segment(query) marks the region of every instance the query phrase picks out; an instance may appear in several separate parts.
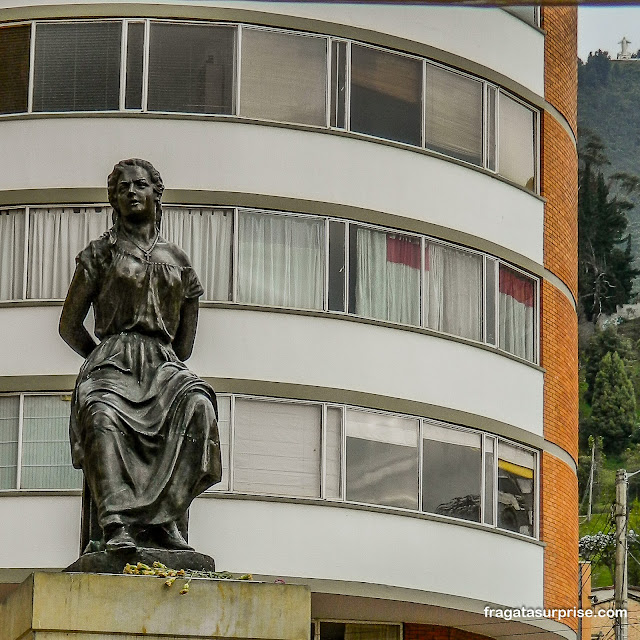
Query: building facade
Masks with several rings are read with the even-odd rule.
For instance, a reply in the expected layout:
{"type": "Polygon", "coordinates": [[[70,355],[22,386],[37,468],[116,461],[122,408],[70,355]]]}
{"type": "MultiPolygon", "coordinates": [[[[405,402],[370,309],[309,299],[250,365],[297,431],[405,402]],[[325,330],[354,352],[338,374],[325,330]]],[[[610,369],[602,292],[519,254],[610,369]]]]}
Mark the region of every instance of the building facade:
{"type": "Polygon", "coordinates": [[[575,637],[575,620],[506,621],[484,616],[485,607],[575,607],[577,600],[577,351],[576,8],[508,9],[412,5],[242,1],[78,3],[10,0],[0,3],[0,539],[0,579],[6,592],[33,570],[57,570],[71,563],[78,555],[81,476],[71,468],[67,435],[70,395],[81,360],[57,336],[58,318],[79,250],[112,224],[104,182],[114,163],[129,156],[149,159],[166,182],[162,234],[188,252],[204,286],[196,346],[189,367],[212,383],[219,396],[224,473],[222,483],[196,500],[191,509],[190,542],[215,558],[220,569],[311,585],[316,640],[505,637],[575,637]]]}

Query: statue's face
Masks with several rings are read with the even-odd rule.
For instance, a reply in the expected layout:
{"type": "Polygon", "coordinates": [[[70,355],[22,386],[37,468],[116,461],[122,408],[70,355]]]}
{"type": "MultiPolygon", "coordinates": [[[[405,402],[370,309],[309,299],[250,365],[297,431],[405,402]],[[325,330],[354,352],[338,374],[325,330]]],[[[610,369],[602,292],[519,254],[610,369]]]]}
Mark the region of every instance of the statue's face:
{"type": "Polygon", "coordinates": [[[155,220],[156,206],[156,196],[147,170],[138,166],[125,166],[121,172],[116,188],[117,201],[120,214],[123,218],[132,222],[146,222],[150,220],[155,220]]]}

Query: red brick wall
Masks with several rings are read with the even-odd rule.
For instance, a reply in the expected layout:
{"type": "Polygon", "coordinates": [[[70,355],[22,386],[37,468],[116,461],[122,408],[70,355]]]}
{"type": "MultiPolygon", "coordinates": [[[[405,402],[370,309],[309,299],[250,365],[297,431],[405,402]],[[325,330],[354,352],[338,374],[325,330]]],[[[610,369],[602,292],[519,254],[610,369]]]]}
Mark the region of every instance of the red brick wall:
{"type": "Polygon", "coordinates": [[[413,624],[404,623],[403,636],[404,640],[487,640],[487,636],[477,634],[450,627],[434,625],[413,624]]]}
{"type": "MultiPolygon", "coordinates": [[[[546,281],[542,283],[541,308],[541,364],[546,370],[544,388],[544,436],[577,459],[578,396],[577,347],[577,317],[570,301],[553,285],[546,281]]],[[[577,156],[573,139],[563,126],[549,113],[543,113],[541,125],[541,193],[546,199],[544,227],[544,266],[566,284],[575,297],[577,293],[577,156]]],[[[546,544],[544,555],[544,604],[546,608],[574,608],[578,598],[578,557],[577,480],[574,470],[560,459],[545,452],[541,461],[541,538],[546,544]]],[[[545,31],[545,97],[565,118],[572,131],[576,133],[577,91],[576,39],[577,8],[573,7],[542,7],[542,26],[545,31]]],[[[577,619],[570,618],[562,622],[577,630],[577,619]]]]}

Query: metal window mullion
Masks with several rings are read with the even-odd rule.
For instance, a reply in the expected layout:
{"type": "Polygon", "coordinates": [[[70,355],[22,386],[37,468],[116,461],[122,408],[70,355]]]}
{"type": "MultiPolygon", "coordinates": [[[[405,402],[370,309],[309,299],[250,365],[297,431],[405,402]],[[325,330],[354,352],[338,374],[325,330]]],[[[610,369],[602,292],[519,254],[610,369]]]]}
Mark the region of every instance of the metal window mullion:
{"type": "Polygon", "coordinates": [[[424,462],[423,464],[424,456],[424,420],[419,418],[418,423],[418,503],[417,510],[422,513],[423,509],[423,474],[424,462]]]}
{"type": "Polygon", "coordinates": [[[484,169],[489,169],[489,110],[488,108],[489,104],[488,87],[487,82],[483,82],[483,98],[482,102],[483,106],[482,127],[483,146],[483,154],[482,165],[484,169]]]}
{"type": "Polygon", "coordinates": [[[541,125],[541,115],[540,111],[532,110],[535,122],[534,125],[534,132],[535,138],[533,148],[535,156],[534,159],[534,169],[536,178],[535,183],[536,190],[535,193],[540,195],[541,187],[540,167],[541,163],[540,158],[540,147],[541,125]]]}
{"type": "Polygon", "coordinates": [[[234,489],[234,461],[235,427],[235,394],[231,393],[229,397],[230,401],[229,428],[229,452],[228,475],[228,490],[233,493],[234,489]]]}
{"type": "Polygon", "coordinates": [[[233,227],[232,240],[233,244],[232,251],[232,302],[236,302],[238,298],[239,261],[239,211],[237,206],[233,210],[234,213],[233,218],[233,227]]]}
{"type": "Polygon", "coordinates": [[[488,313],[487,306],[487,255],[483,253],[482,256],[482,279],[481,277],[482,285],[482,320],[483,324],[482,331],[482,340],[484,343],[488,343],[487,334],[487,317],[488,313]]]}
{"type": "Polygon", "coordinates": [[[323,305],[323,311],[329,311],[329,272],[330,267],[329,263],[330,249],[330,219],[326,216],[324,226],[325,235],[324,250],[325,254],[324,259],[324,282],[323,305]]]}
{"type": "Polygon", "coordinates": [[[237,25],[236,44],[235,69],[235,95],[234,114],[238,117],[240,114],[241,81],[242,42],[243,29],[242,25],[237,25]]]}
{"type": "Polygon", "coordinates": [[[19,397],[19,414],[18,427],[16,471],[16,489],[20,489],[21,487],[22,464],[23,438],[24,406],[24,395],[22,392],[19,397]]]}
{"type": "Polygon", "coordinates": [[[494,437],[494,463],[493,474],[494,478],[493,493],[493,500],[494,518],[493,525],[495,528],[499,528],[498,517],[498,500],[499,496],[498,481],[499,453],[500,438],[494,437]]]}
{"type": "Polygon", "coordinates": [[[340,482],[340,497],[342,501],[347,501],[346,490],[346,469],[347,465],[346,454],[346,408],[343,404],[341,407],[341,429],[340,466],[341,473],[340,482]]]}
{"type": "Polygon", "coordinates": [[[541,280],[536,278],[535,280],[536,284],[535,306],[534,313],[534,320],[535,324],[534,335],[534,354],[533,362],[539,365],[540,361],[540,323],[540,294],[541,280]]]}
{"type": "Polygon", "coordinates": [[[142,111],[145,112],[148,110],[149,76],[150,56],[150,33],[151,21],[147,19],[144,23],[143,50],[143,72],[142,95],[142,111]]]}
{"type": "Polygon", "coordinates": [[[426,294],[426,252],[427,242],[426,237],[422,234],[420,246],[421,247],[420,266],[420,327],[426,327],[427,323],[426,294]]]}
{"type": "Polygon", "coordinates": [[[327,444],[327,407],[326,403],[322,403],[321,408],[321,445],[320,452],[321,450],[320,469],[320,498],[324,500],[326,499],[326,466],[327,444]]]}
{"type": "Polygon", "coordinates": [[[33,99],[35,76],[35,56],[36,34],[36,21],[31,22],[30,39],[29,68],[28,93],[28,102],[27,113],[33,113],[33,99]]]}
{"type": "Polygon", "coordinates": [[[330,130],[331,126],[331,105],[332,85],[331,81],[332,61],[332,39],[326,36],[326,71],[325,94],[325,127],[330,130]]]}
{"type": "Polygon", "coordinates": [[[426,88],[427,80],[427,63],[426,59],[422,59],[422,90],[421,94],[422,106],[421,138],[421,148],[426,148],[426,122],[427,114],[426,110],[427,98],[427,92],[426,88]]]}
{"type": "Polygon", "coordinates": [[[120,77],[119,104],[119,110],[122,111],[125,109],[126,81],[127,54],[128,38],[128,21],[123,20],[121,24],[122,29],[121,34],[121,46],[120,77]]]}
{"type": "Polygon", "coordinates": [[[487,434],[482,434],[481,441],[481,479],[480,502],[480,523],[484,525],[485,524],[486,494],[486,442],[488,438],[487,434]]]}
{"type": "Polygon", "coordinates": [[[494,114],[495,139],[494,143],[495,147],[495,173],[499,175],[500,173],[500,159],[499,155],[500,143],[500,117],[499,119],[501,91],[498,87],[495,87],[494,92],[495,97],[494,114]]]}
{"type": "Polygon", "coordinates": [[[348,40],[345,47],[345,118],[344,127],[346,131],[351,131],[351,84],[352,72],[351,68],[352,56],[352,42],[348,40]]]}
{"type": "Polygon", "coordinates": [[[533,534],[536,539],[538,539],[540,534],[539,531],[540,519],[539,515],[540,511],[540,451],[535,451],[535,470],[536,476],[533,485],[533,490],[535,491],[534,500],[534,507],[535,511],[532,524],[533,534]]]}
{"type": "Polygon", "coordinates": [[[350,247],[351,221],[345,221],[344,230],[344,275],[343,298],[343,309],[346,314],[350,313],[349,305],[350,301],[349,293],[350,289],[350,247]]]}
{"type": "Polygon", "coordinates": [[[30,214],[30,207],[26,206],[24,210],[24,227],[23,250],[23,271],[22,294],[22,300],[27,300],[28,267],[29,263],[29,236],[30,214]]]}

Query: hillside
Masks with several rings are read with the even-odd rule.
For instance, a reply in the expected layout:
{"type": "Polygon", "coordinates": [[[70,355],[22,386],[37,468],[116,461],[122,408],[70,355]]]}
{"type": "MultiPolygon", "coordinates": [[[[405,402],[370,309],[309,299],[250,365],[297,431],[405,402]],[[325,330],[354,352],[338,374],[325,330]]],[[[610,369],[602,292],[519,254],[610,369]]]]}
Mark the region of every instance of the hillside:
{"type": "MultiPolygon", "coordinates": [[[[610,60],[606,52],[598,52],[594,55],[590,55],[586,64],[579,63],[578,74],[578,122],[580,130],[590,130],[601,138],[605,146],[605,152],[611,162],[608,173],[624,172],[640,176],[640,60],[622,61],[610,60]]],[[[637,206],[629,213],[629,230],[632,236],[632,252],[634,256],[634,266],[640,269],[640,196],[633,199],[637,206]]],[[[640,287],[636,281],[636,290],[640,287]]]]}

